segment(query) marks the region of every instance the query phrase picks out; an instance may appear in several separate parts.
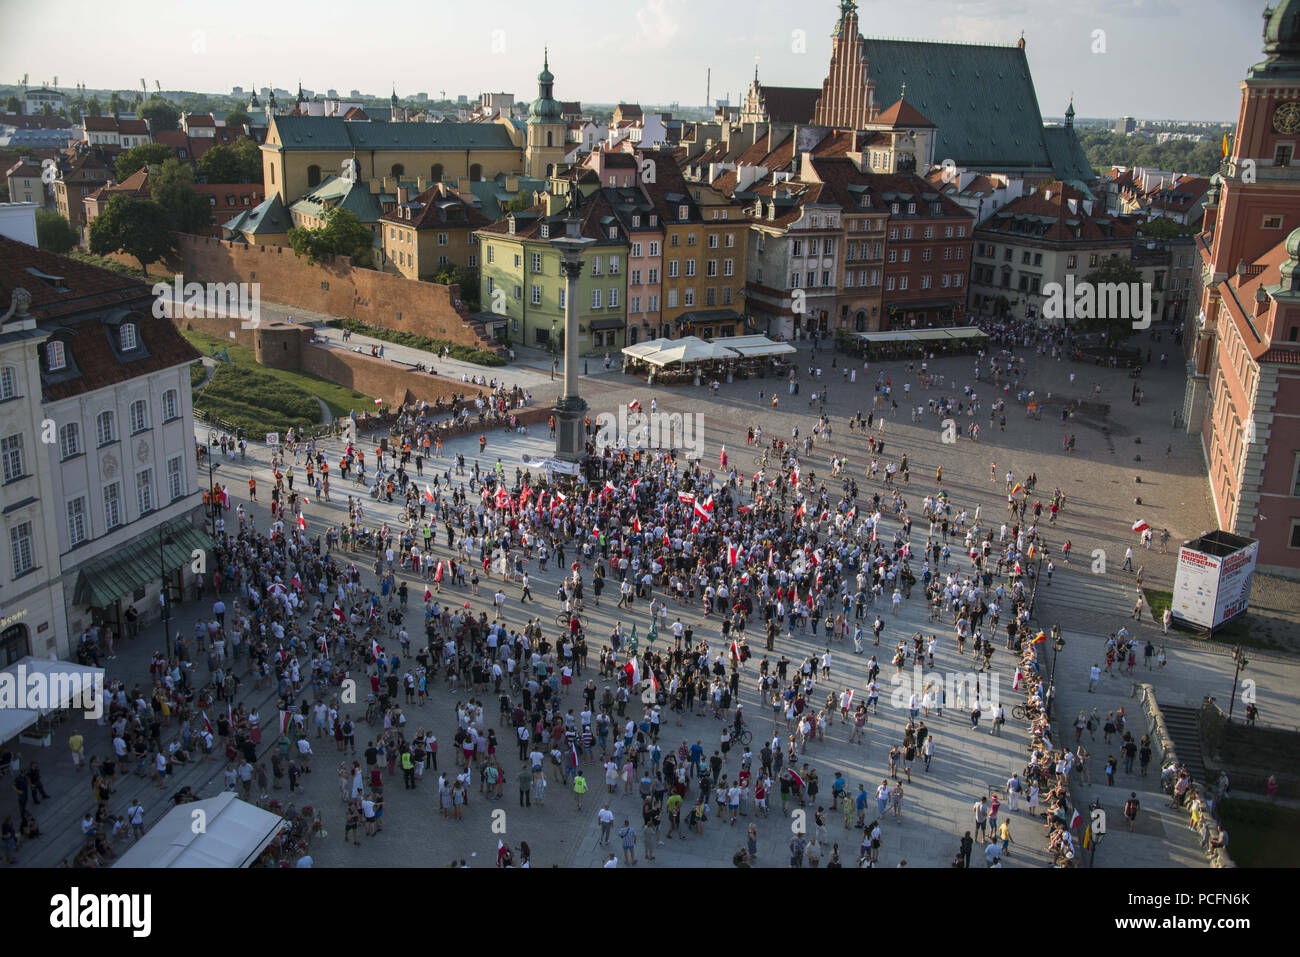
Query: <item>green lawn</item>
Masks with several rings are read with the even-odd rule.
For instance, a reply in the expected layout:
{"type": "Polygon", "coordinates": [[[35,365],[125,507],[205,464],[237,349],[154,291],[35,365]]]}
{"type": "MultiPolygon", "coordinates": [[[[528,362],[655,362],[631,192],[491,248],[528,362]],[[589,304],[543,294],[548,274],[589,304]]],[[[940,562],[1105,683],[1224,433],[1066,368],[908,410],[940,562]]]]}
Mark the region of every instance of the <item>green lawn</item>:
{"type": "Polygon", "coordinates": [[[256,422],[255,432],[283,431],[290,426],[319,424],[319,409],[313,397],[323,400],[335,417],[347,415],[351,411],[368,409],[373,403],[373,398],[312,374],[271,368],[258,364],[251,349],[192,330],[181,330],[183,336],[204,355],[211,355],[214,347],[225,348],[231,363],[219,362],[212,380],[194,393],[194,407],[248,429],[256,422]]]}
{"type": "MultiPolygon", "coordinates": [[[[1205,638],[1217,644],[1228,645],[1240,645],[1265,649],[1272,649],[1284,647],[1268,637],[1252,631],[1249,612],[1236,618],[1224,626],[1216,630],[1212,638],[1205,638]]],[[[1162,620],[1164,610],[1172,606],[1172,592],[1143,586],[1149,610],[1154,614],[1154,620],[1158,622],[1162,620]]]]}
{"type": "Polygon", "coordinates": [[[1229,798],[1221,804],[1222,819],[1229,836],[1229,852],[1235,863],[1242,867],[1295,867],[1300,858],[1300,809],[1258,801],[1229,798]]]}

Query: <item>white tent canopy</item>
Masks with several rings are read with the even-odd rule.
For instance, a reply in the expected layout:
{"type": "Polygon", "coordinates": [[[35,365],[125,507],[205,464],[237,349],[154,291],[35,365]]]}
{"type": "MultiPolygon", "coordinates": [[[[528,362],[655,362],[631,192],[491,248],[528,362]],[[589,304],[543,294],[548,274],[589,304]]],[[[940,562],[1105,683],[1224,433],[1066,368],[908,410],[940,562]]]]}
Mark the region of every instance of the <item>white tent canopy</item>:
{"type": "Polygon", "coordinates": [[[665,338],[659,338],[623,348],[622,353],[639,359],[655,353],[672,344],[673,340],[665,338]]]}
{"type": "Polygon", "coordinates": [[[0,708],[0,742],[6,742],[20,735],[39,720],[41,716],[37,711],[13,708],[0,708]]]}
{"type": "Polygon", "coordinates": [[[691,364],[735,357],[734,353],[717,342],[707,342],[692,335],[676,340],[672,340],[669,345],[653,353],[642,357],[647,363],[661,367],[674,363],[691,364]]]}
{"type": "Polygon", "coordinates": [[[4,669],[4,673],[18,676],[40,674],[52,695],[39,710],[43,714],[73,706],[91,705],[91,701],[83,698],[82,689],[93,688],[100,692],[104,687],[104,669],[81,664],[73,661],[45,659],[27,656],[4,669]]]}
{"type": "Polygon", "coordinates": [[[231,792],[224,792],[218,796],[177,806],[144,834],[113,866],[131,868],[169,868],[173,867],[240,868],[249,866],[273,840],[283,825],[283,820],[278,816],[239,799],[231,792]],[[195,826],[200,820],[204,826],[200,829],[195,826]]]}

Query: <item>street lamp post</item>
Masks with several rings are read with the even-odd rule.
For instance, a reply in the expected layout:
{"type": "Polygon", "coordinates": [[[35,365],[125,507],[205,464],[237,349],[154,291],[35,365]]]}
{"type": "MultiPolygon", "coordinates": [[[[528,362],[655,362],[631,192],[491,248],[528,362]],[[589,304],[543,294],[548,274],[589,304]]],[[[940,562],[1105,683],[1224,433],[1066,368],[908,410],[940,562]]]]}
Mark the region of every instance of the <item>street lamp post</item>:
{"type": "Polygon", "coordinates": [[[1049,715],[1050,718],[1050,704],[1054,702],[1054,682],[1057,660],[1059,654],[1064,648],[1066,643],[1061,633],[1060,623],[1052,625],[1051,629],[1054,645],[1053,661],[1049,681],[1048,699],[1049,715]]]}
{"type": "Polygon", "coordinates": [[[1228,719],[1231,723],[1235,706],[1235,700],[1240,672],[1247,666],[1248,662],[1240,645],[1238,645],[1233,649],[1232,659],[1235,665],[1234,680],[1232,695],[1228,719]]]}
{"type": "Polygon", "coordinates": [[[165,546],[175,543],[172,536],[168,534],[165,526],[159,526],[159,533],[160,575],[161,585],[160,598],[164,627],[164,640],[169,648],[172,638],[170,634],[170,605],[168,591],[165,546]]]}

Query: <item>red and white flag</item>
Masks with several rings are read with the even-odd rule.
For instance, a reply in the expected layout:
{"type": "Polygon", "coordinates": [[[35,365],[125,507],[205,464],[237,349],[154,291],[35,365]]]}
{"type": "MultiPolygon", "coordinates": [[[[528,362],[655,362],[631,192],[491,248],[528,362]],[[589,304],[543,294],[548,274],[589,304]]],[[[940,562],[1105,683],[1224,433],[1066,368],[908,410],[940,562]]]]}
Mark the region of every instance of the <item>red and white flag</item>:
{"type": "Polygon", "coordinates": [[[738,551],[735,545],[728,545],[728,565],[733,566],[737,565],[738,551]]]}
{"type": "Polygon", "coordinates": [[[641,408],[639,400],[633,400],[628,406],[629,411],[638,412],[641,408]]]}
{"type": "Polygon", "coordinates": [[[711,520],[713,508],[713,500],[711,495],[708,499],[703,502],[697,501],[694,502],[694,513],[699,517],[706,522],[711,520]]]}
{"type": "Polygon", "coordinates": [[[332,610],[333,617],[340,623],[341,623],[346,619],[343,611],[337,603],[335,603],[332,610]]]}
{"type": "Polygon", "coordinates": [[[800,522],[806,513],[806,502],[801,502],[795,513],[795,520],[800,522]]]}
{"type": "Polygon", "coordinates": [[[636,533],[640,533],[642,530],[642,526],[640,521],[639,516],[634,516],[633,528],[636,533]]]}
{"type": "Polygon", "coordinates": [[[678,493],[678,498],[679,502],[684,503],[693,504],[695,501],[695,496],[692,494],[684,491],[678,493]]]}
{"type": "Polygon", "coordinates": [[[442,580],[444,568],[444,561],[439,561],[435,571],[434,581],[440,583],[442,580]]]}
{"type": "Polygon", "coordinates": [[[430,486],[426,484],[425,495],[426,500],[431,503],[435,501],[435,497],[432,491],[430,486]]]}
{"type": "Polygon", "coordinates": [[[1146,531],[1151,526],[1144,520],[1140,519],[1134,523],[1132,527],[1133,532],[1140,534],[1146,531]]]}
{"type": "Polygon", "coordinates": [[[306,525],[305,516],[300,513],[298,516],[297,522],[299,529],[304,530],[306,529],[306,525]]]}
{"type": "Polygon", "coordinates": [[[377,662],[382,651],[382,648],[376,640],[372,639],[371,647],[372,657],[373,661],[377,662]]]}
{"type": "Polygon", "coordinates": [[[423,599],[426,604],[432,600],[433,596],[431,590],[426,586],[423,599]]]}
{"type": "Polygon", "coordinates": [[[498,508],[505,508],[511,498],[506,492],[503,486],[498,486],[495,496],[495,502],[498,508]]]}

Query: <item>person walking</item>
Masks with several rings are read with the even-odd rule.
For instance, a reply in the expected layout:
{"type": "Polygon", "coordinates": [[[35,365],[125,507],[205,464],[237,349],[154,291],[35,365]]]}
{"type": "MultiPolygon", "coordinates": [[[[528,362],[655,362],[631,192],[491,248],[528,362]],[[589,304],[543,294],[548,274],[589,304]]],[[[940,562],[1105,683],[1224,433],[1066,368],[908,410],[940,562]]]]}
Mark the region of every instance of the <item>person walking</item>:
{"type": "Polygon", "coordinates": [[[984,838],[987,839],[987,829],[988,813],[987,798],[981,797],[972,807],[974,817],[975,831],[975,835],[976,839],[984,838]]]}
{"type": "Polygon", "coordinates": [[[599,812],[597,816],[601,829],[601,833],[599,841],[601,846],[608,846],[610,839],[612,829],[612,825],[615,818],[608,801],[599,812]]]}
{"type": "Polygon", "coordinates": [[[619,831],[625,864],[633,865],[637,863],[635,852],[637,837],[636,829],[632,827],[629,820],[625,818],[623,826],[619,831]]]}
{"type": "Polygon", "coordinates": [[[790,842],[790,868],[803,868],[804,855],[807,843],[803,835],[803,831],[796,831],[790,842]]]}
{"type": "Polygon", "coordinates": [[[587,794],[588,786],[585,777],[580,770],[576,770],[573,780],[573,791],[575,795],[576,804],[578,811],[582,810],[582,805],[583,795],[587,794]]]}
{"type": "Polygon", "coordinates": [[[959,858],[964,868],[969,869],[974,842],[970,831],[966,831],[960,842],[959,849],[959,858]]]}
{"type": "Polygon", "coordinates": [[[1135,822],[1140,810],[1140,804],[1136,792],[1131,792],[1130,798],[1125,803],[1123,811],[1125,817],[1128,822],[1130,832],[1134,831],[1135,822]]]}

